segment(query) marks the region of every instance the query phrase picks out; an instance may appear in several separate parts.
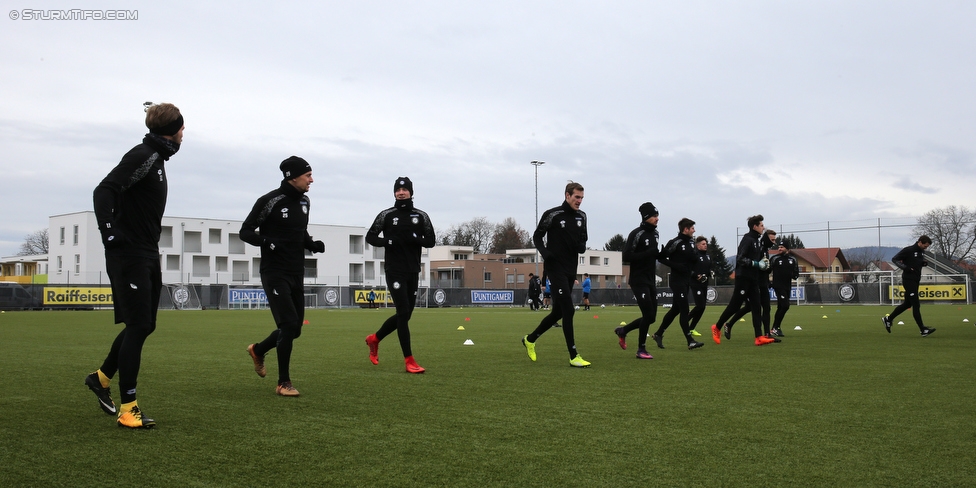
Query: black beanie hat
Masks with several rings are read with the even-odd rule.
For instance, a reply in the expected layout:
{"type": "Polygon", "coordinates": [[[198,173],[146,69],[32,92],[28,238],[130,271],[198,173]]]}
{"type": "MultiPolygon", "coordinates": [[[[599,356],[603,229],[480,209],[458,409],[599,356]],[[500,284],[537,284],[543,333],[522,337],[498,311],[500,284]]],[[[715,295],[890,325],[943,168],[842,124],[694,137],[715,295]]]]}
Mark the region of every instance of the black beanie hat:
{"type": "Polygon", "coordinates": [[[409,191],[412,198],[414,194],[413,185],[411,181],[408,177],[398,177],[394,185],[394,193],[400,188],[404,188],[409,191]]]}
{"type": "Polygon", "coordinates": [[[302,158],[296,156],[292,156],[282,161],[279,167],[283,174],[284,179],[292,179],[312,171],[312,170],[308,162],[302,158]]]}
{"type": "Polygon", "coordinates": [[[639,211],[641,215],[642,221],[646,220],[650,217],[659,215],[659,213],[655,206],[650,202],[645,202],[639,207],[639,211]]]}

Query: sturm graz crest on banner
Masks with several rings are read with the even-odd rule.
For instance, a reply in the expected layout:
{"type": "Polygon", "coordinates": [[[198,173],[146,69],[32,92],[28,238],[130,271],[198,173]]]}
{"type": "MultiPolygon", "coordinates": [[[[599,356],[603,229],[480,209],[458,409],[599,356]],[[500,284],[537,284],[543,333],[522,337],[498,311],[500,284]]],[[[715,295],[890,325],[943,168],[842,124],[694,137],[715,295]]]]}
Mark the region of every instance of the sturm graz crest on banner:
{"type": "Polygon", "coordinates": [[[182,308],[186,305],[189,300],[189,293],[186,287],[181,285],[174,289],[173,294],[173,300],[177,307],[182,308]]]}
{"type": "Polygon", "coordinates": [[[325,293],[325,300],[327,304],[333,306],[337,304],[339,300],[339,294],[336,288],[328,288],[325,293]]]}
{"type": "Polygon", "coordinates": [[[445,291],[442,289],[437,289],[434,294],[434,300],[435,304],[439,306],[443,306],[446,302],[447,297],[445,291]]]}
{"type": "Polygon", "coordinates": [[[707,290],[706,295],[706,299],[707,303],[715,303],[718,297],[717,291],[712,287],[708,287],[707,290]]]}
{"type": "Polygon", "coordinates": [[[852,301],[856,296],[856,289],[852,285],[848,284],[844,284],[839,288],[838,292],[841,300],[847,302],[852,301]]]}

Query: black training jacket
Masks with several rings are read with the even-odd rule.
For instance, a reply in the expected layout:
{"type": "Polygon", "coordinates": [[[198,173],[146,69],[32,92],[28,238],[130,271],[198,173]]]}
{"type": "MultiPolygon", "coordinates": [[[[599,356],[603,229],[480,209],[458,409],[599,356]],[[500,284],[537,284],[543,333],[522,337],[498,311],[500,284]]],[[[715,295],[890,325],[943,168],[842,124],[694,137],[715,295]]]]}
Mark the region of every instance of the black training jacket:
{"type": "Polygon", "coordinates": [[[634,229],[628,236],[622,256],[623,261],[630,264],[630,272],[629,283],[632,287],[639,286],[646,286],[652,288],[656,287],[656,266],[659,254],[658,242],[659,234],[655,225],[643,221],[640,226],[634,229]]]}
{"type": "Polygon", "coordinates": [[[792,254],[780,253],[773,256],[770,262],[770,268],[772,271],[772,285],[774,289],[779,290],[789,289],[791,286],[791,282],[799,277],[799,271],[798,262],[792,254]]]}
{"type": "Polygon", "coordinates": [[[754,266],[753,262],[761,260],[764,255],[760,241],[760,234],[754,230],[751,230],[743,236],[738,246],[737,253],[735,273],[737,278],[751,279],[758,281],[768,275],[754,266]]]}
{"type": "Polygon", "coordinates": [[[417,273],[421,272],[421,256],[422,248],[432,248],[435,244],[435,233],[429,217],[424,211],[414,208],[412,200],[397,200],[395,205],[379,213],[368,230],[366,236],[366,242],[375,247],[385,247],[384,268],[387,274],[417,273]]]}
{"type": "Polygon", "coordinates": [[[917,243],[904,248],[894,255],[892,259],[893,264],[903,271],[903,279],[907,280],[920,281],[921,277],[921,268],[927,265],[924,256],[924,252],[917,243]]]}
{"type": "Polygon", "coordinates": [[[688,288],[692,279],[692,271],[696,261],[696,251],[691,237],[684,234],[680,234],[669,241],[665,247],[665,258],[660,261],[671,267],[671,286],[674,288],[688,288]]]}
{"type": "Polygon", "coordinates": [[[305,249],[312,250],[314,242],[307,232],[307,227],[309,220],[310,200],[305,194],[294,187],[286,180],[282,180],[280,187],[258,198],[240,229],[240,239],[261,248],[261,261],[260,270],[262,274],[304,275],[305,249]]]}
{"type": "Polygon", "coordinates": [[[585,252],[588,236],[587,232],[586,215],[583,211],[578,211],[572,208],[568,202],[564,201],[561,205],[545,211],[542,215],[533,236],[533,242],[543,258],[546,273],[550,276],[576,276],[579,259],[578,255],[585,252]]]}
{"type": "Polygon", "coordinates": [[[118,245],[108,245],[105,256],[137,256],[159,258],[158,246],[161,229],[161,221],[165,208],[168,190],[164,162],[179,150],[179,145],[164,140],[148,133],[142,143],[133,147],[97,186],[93,192],[94,213],[99,230],[104,234],[108,231],[114,232],[118,238],[118,245]]]}

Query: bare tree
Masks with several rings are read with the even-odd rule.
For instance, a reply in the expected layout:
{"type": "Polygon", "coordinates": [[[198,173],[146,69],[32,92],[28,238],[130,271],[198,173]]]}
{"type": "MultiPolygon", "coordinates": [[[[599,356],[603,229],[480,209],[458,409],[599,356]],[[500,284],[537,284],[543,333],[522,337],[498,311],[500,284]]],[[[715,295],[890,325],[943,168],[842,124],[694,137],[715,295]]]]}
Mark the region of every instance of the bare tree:
{"type": "Polygon", "coordinates": [[[493,234],[490,252],[495,253],[502,254],[511,249],[527,248],[526,244],[531,242],[531,237],[528,231],[521,228],[513,218],[507,217],[502,223],[497,225],[493,234]]]}
{"type": "Polygon", "coordinates": [[[868,269],[869,264],[884,260],[884,252],[881,247],[861,247],[848,249],[843,251],[852,271],[863,271],[868,269]]]}
{"type": "Polygon", "coordinates": [[[931,238],[935,249],[931,249],[942,255],[957,260],[976,258],[976,244],[976,211],[963,206],[950,205],[946,207],[931,210],[918,219],[917,223],[912,232],[914,239],[926,234],[931,238]]]}
{"type": "Polygon", "coordinates": [[[24,241],[21,245],[20,250],[18,253],[19,256],[34,255],[47,254],[49,250],[49,238],[48,229],[41,229],[43,230],[36,231],[26,236],[24,241]]]}
{"type": "Polygon", "coordinates": [[[441,241],[441,245],[468,246],[473,246],[475,253],[483,254],[488,252],[496,226],[485,217],[476,217],[470,221],[459,224],[452,224],[442,236],[441,241]]]}

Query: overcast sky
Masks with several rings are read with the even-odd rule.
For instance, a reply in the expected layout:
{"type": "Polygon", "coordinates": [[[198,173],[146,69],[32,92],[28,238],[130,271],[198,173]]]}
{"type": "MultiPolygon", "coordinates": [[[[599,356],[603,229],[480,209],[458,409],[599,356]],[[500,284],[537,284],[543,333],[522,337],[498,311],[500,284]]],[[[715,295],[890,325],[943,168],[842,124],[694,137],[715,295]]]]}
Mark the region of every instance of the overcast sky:
{"type": "Polygon", "coordinates": [[[0,134],[1,195],[0,256],[15,255],[27,234],[48,227],[48,216],[91,210],[91,190],[145,133],[143,101],[172,102],[183,111],[186,126],[182,148],[169,162],[168,216],[243,220],[256,198],[280,184],[279,162],[292,154],[306,158],[313,168],[312,223],[368,226],[379,211],[391,205],[394,179],[402,174],[414,180],[416,206],[427,211],[438,231],[483,215],[495,223],[512,216],[527,231],[535,229],[534,159],[547,162],[538,169],[539,213],[560,203],[567,180],[583,183],[591,249],[600,248],[615,234],[627,235],[639,222],[638,205],[651,200],[661,211],[661,238],[671,238],[681,217],[696,219],[698,234],[713,235],[733,254],[747,217],[762,212],[768,226],[798,233],[807,246],[909,245],[910,224],[927,210],[950,205],[974,206],[976,134],[976,2],[966,1],[517,1],[472,2],[458,1],[328,1],[299,6],[170,1],[137,8],[137,20],[25,20],[52,15],[23,9],[117,8],[104,2],[19,2],[0,30],[0,134]]]}

